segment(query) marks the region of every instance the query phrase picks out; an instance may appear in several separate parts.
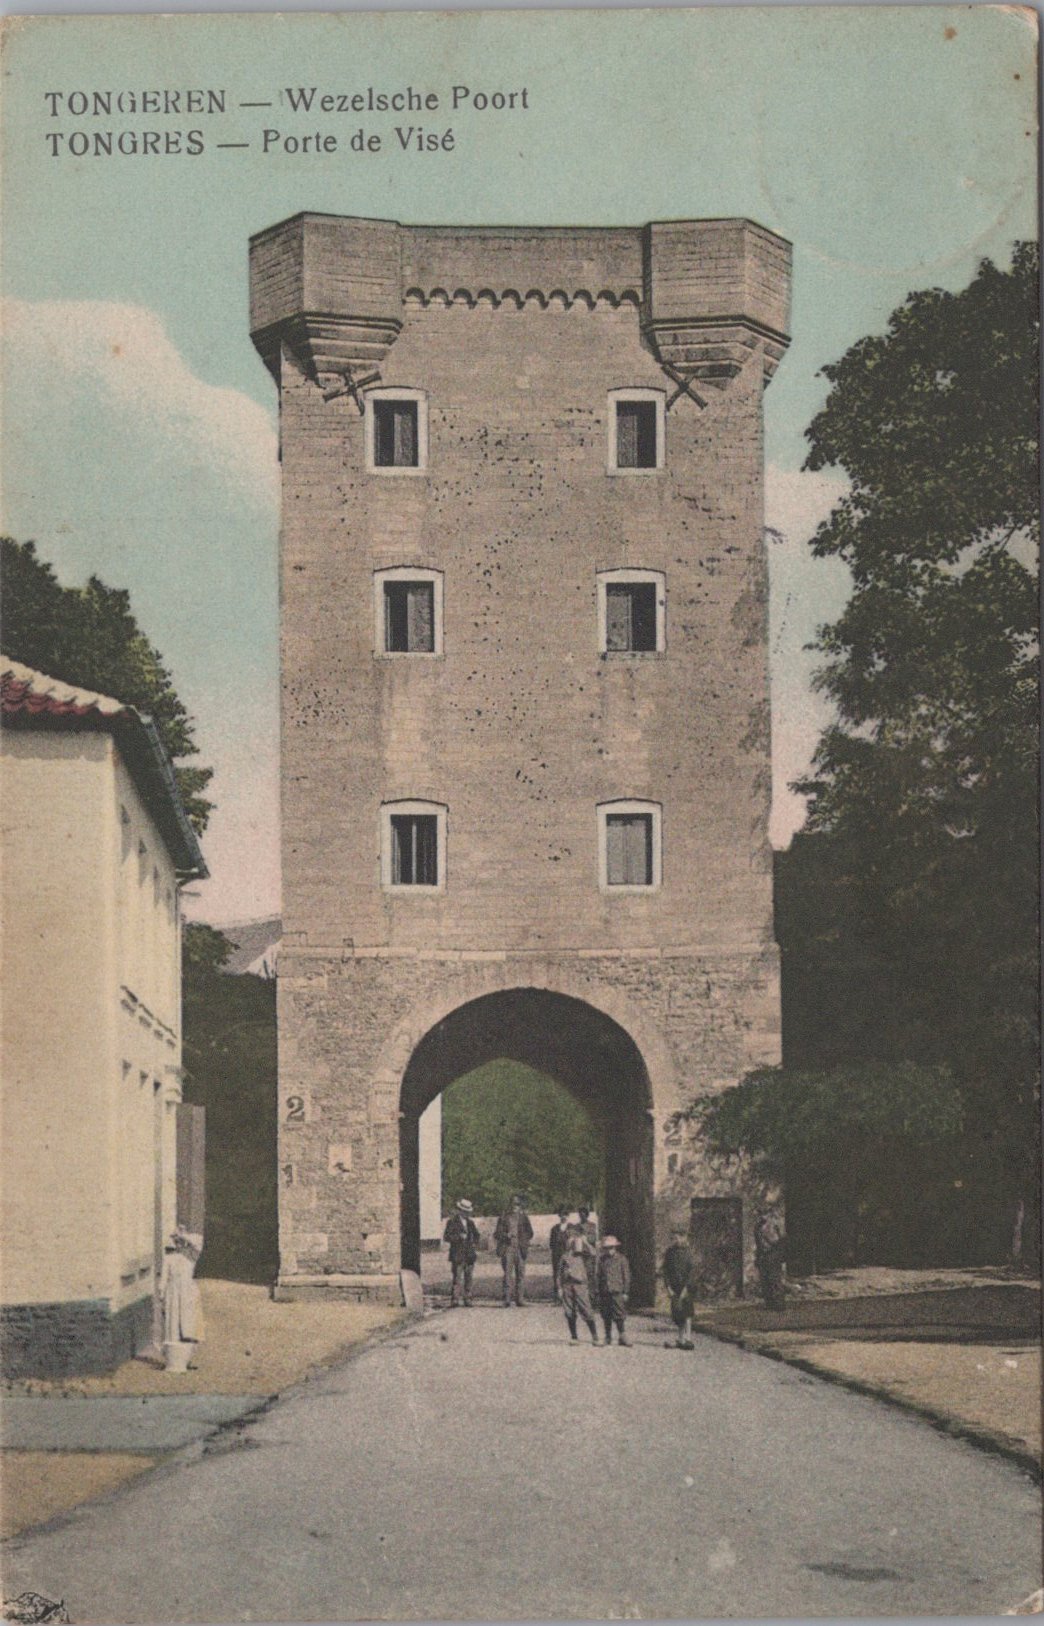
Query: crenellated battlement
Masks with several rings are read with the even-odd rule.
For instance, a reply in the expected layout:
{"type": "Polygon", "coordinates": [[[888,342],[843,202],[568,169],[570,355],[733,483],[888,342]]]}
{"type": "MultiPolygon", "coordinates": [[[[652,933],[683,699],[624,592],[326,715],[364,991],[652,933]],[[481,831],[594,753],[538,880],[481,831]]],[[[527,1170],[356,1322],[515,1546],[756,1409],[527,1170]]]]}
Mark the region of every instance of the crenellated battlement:
{"type": "Polygon", "coordinates": [[[319,384],[351,367],[379,365],[395,341],[410,308],[459,307],[499,310],[633,307],[646,344],[666,368],[719,389],[725,387],[759,345],[768,381],[788,343],[791,252],[786,240],[744,219],[656,222],[633,228],[428,227],[354,217],[301,214],[257,234],[250,243],[251,332],[257,349],[274,376],[279,377],[281,346],[287,345],[306,374],[319,384]]]}

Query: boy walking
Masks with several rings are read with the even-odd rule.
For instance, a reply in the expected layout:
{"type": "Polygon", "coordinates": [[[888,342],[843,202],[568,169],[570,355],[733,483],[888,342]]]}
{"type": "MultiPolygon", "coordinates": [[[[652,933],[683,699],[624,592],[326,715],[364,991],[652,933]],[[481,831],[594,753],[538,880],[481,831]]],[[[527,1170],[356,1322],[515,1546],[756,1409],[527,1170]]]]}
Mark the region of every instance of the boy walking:
{"type": "Polygon", "coordinates": [[[559,1268],[559,1290],[572,1343],[577,1341],[577,1320],[582,1320],[590,1332],[592,1344],[598,1346],[600,1342],[591,1303],[588,1284],[588,1263],[589,1245],[581,1236],[573,1236],[569,1242],[559,1268]]]}
{"type": "Polygon", "coordinates": [[[598,1270],[598,1287],[599,1305],[604,1326],[606,1346],[612,1344],[612,1328],[616,1326],[619,1346],[630,1347],[630,1341],[626,1335],[626,1318],[630,1281],[629,1265],[616,1236],[608,1235],[603,1240],[598,1270]]]}
{"type": "Polygon", "coordinates": [[[666,1251],[662,1267],[662,1275],[670,1295],[672,1319],[679,1331],[675,1347],[690,1350],[694,1348],[691,1334],[693,1310],[693,1280],[695,1264],[687,1239],[687,1233],[679,1228],[672,1233],[672,1242],[666,1251]]]}

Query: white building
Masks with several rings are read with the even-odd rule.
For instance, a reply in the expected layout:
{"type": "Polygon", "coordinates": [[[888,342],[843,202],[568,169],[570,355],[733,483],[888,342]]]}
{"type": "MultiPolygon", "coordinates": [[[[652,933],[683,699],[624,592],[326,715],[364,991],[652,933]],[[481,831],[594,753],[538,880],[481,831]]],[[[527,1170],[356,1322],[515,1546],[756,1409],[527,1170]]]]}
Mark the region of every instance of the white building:
{"type": "Polygon", "coordinates": [[[2,1033],[2,1259],[0,1315],[5,1375],[61,1375],[109,1369],[150,1343],[164,1240],[179,1218],[201,1227],[202,1169],[199,1109],[181,1108],[181,949],[179,885],[208,873],[179,797],[170,762],[150,721],[114,699],[71,687],[5,658],[0,669],[2,702],[4,1011],[2,1033]]]}

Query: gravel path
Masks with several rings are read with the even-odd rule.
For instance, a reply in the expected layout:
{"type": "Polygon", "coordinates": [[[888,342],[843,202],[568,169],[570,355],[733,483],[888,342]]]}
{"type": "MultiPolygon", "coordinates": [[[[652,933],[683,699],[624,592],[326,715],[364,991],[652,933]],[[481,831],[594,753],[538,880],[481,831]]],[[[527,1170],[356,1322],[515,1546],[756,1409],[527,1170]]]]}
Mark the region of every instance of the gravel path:
{"type": "Polygon", "coordinates": [[[1023,1473],[890,1408],[732,1347],[701,1339],[694,1354],[664,1350],[662,1328],[636,1321],[633,1350],[569,1347],[559,1312],[537,1307],[441,1312],[360,1354],[292,1394],[243,1430],[240,1445],[134,1482],[110,1500],[80,1509],[58,1528],[15,1540],[5,1551],[5,1595],[29,1588],[65,1601],[74,1622],[558,1618],[993,1614],[1012,1606],[1040,1585],[1040,1494],[1023,1473]]]}

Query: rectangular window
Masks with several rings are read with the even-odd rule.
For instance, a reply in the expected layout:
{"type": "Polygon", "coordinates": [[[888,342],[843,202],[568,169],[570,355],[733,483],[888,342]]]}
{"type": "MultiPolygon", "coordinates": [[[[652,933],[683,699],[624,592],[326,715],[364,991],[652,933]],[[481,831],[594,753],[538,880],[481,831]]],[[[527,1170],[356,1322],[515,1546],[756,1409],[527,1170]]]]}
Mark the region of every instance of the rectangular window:
{"type": "Polygon", "coordinates": [[[430,581],[395,581],[384,582],[384,646],[387,653],[433,653],[435,649],[434,632],[434,583],[430,581]]]}
{"type": "Polygon", "coordinates": [[[607,652],[655,652],[657,648],[657,588],[655,582],[606,583],[606,636],[605,647],[607,652]]]}
{"type": "Polygon", "coordinates": [[[653,819],[650,813],[633,814],[607,814],[606,819],[606,884],[610,886],[651,886],[653,882],[653,819]]]}
{"type": "Polygon", "coordinates": [[[625,400],[616,402],[616,467],[621,468],[657,468],[657,407],[655,401],[625,400]]]}
{"type": "Polygon", "coordinates": [[[418,405],[415,400],[397,399],[378,399],[373,402],[374,428],[373,452],[375,465],[381,467],[416,467],[419,463],[418,405]]]}
{"type": "Polygon", "coordinates": [[[417,885],[438,886],[438,820],[436,814],[392,814],[390,818],[391,838],[391,881],[394,886],[417,885]]]}

